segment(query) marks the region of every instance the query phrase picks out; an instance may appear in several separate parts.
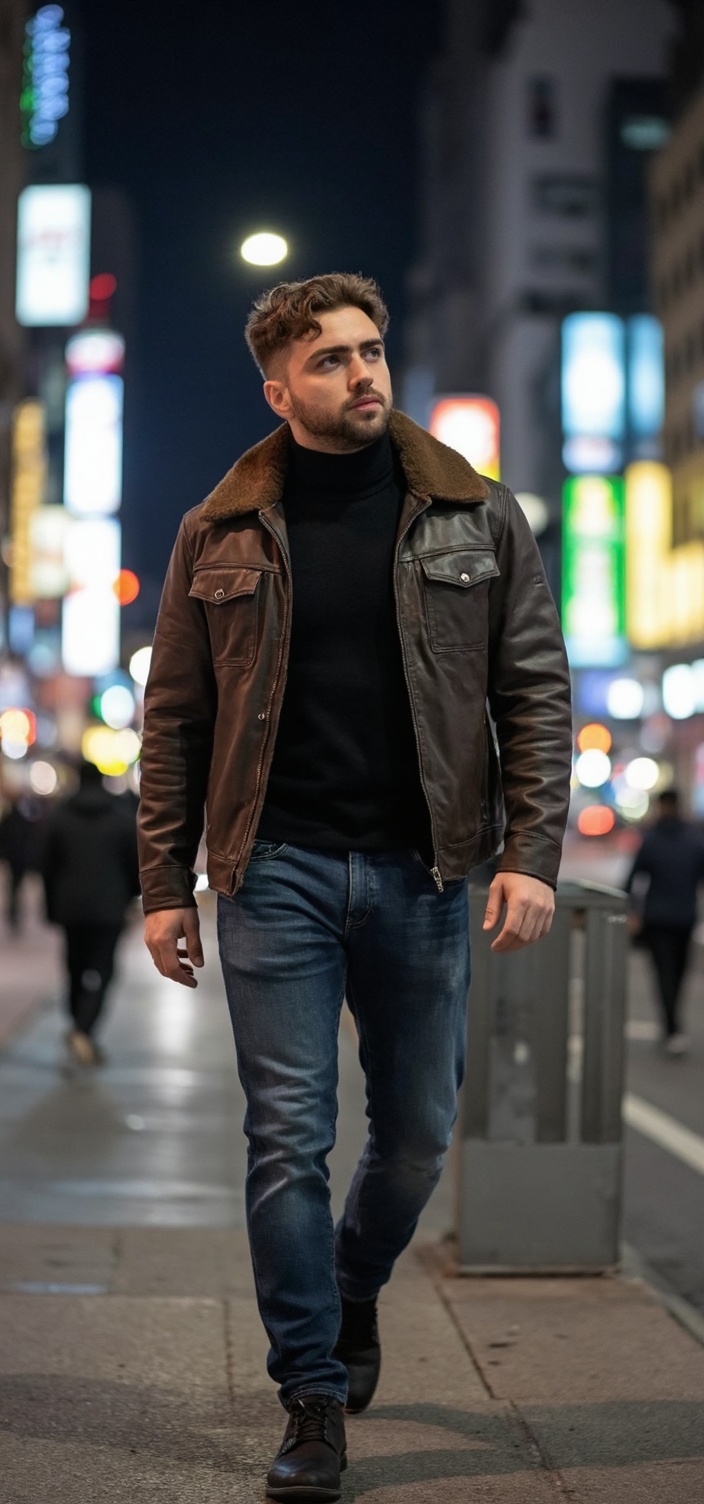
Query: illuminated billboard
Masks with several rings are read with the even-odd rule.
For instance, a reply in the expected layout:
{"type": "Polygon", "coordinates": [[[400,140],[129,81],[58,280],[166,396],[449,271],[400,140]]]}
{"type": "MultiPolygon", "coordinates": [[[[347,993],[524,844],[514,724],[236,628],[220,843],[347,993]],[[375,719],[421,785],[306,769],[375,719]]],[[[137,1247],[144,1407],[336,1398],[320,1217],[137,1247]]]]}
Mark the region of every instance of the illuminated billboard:
{"type": "Polygon", "coordinates": [[[659,435],[664,421],[665,381],[662,325],[654,316],[645,314],[631,317],[627,324],[628,370],[628,414],[631,433],[637,438],[654,439],[659,435]]]}
{"type": "Polygon", "coordinates": [[[624,438],[626,413],[624,337],[624,325],[619,317],[606,313],[580,313],[567,316],[562,325],[562,371],[561,380],[563,433],[568,437],[578,436],[620,441],[624,438]]]}
{"type": "Polygon", "coordinates": [[[72,521],[66,538],[65,559],[71,588],[62,605],[62,661],[67,674],[91,678],[111,671],[120,663],[120,606],[114,586],[120,571],[121,531],[119,522],[111,517],[72,521]]]}
{"type": "Polygon", "coordinates": [[[461,454],[480,473],[494,479],[500,479],[500,421],[498,407],[490,398],[478,395],[456,395],[437,398],[432,407],[428,427],[432,435],[461,454]]]}
{"type": "Polygon", "coordinates": [[[47,472],[47,459],[45,437],[45,413],[43,405],[33,398],[20,403],[14,413],[12,437],[11,553],[10,598],[13,604],[19,606],[30,605],[36,598],[35,586],[32,574],[32,523],[44,501],[47,472]]]}
{"type": "Polygon", "coordinates": [[[661,463],[641,461],[630,465],[626,471],[627,607],[628,636],[633,648],[651,649],[700,640],[704,635],[704,542],[698,539],[672,548],[672,483],[670,471],[661,463]]]}
{"type": "Polygon", "coordinates": [[[79,323],[87,313],[89,298],[90,219],[91,200],[88,188],[78,184],[28,185],[19,196],[16,302],[16,316],[19,324],[30,327],[69,326],[79,323]]]}
{"type": "Polygon", "coordinates": [[[563,626],[570,662],[574,667],[616,666],[626,657],[625,611],[625,510],[623,481],[620,477],[579,476],[566,480],[563,493],[563,581],[562,600],[563,626]]]}
{"type": "Polygon", "coordinates": [[[122,482],[122,438],[123,382],[119,375],[94,374],[80,377],[70,383],[66,395],[65,455],[64,468],[64,504],[73,515],[80,516],[115,513],[120,507],[122,482]]]}

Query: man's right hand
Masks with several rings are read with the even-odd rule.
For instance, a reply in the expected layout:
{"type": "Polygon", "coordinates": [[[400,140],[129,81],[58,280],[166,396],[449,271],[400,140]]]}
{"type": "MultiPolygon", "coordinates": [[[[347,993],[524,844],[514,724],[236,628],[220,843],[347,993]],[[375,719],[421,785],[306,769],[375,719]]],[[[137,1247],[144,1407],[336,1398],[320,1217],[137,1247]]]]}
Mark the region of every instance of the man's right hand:
{"type": "Polygon", "coordinates": [[[197,980],[193,973],[193,967],[203,967],[204,960],[200,937],[199,915],[196,907],[189,907],[156,911],[146,915],[144,938],[155,965],[161,974],[177,982],[192,988],[197,987],[197,980]],[[179,942],[186,942],[180,949],[179,942]]]}

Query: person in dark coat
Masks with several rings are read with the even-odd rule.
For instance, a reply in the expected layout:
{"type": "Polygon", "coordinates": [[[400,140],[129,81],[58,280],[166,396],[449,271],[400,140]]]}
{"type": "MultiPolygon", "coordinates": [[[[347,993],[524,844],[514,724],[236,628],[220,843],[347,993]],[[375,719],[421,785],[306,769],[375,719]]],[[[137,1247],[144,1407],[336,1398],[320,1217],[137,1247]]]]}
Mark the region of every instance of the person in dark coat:
{"type": "Polygon", "coordinates": [[[15,931],[20,927],[19,899],[21,886],[26,874],[33,866],[35,855],[35,823],[26,812],[19,800],[13,800],[9,808],[0,820],[0,860],[6,864],[8,871],[8,893],[7,918],[10,928],[15,931]]]}
{"type": "Polygon", "coordinates": [[[664,791],[658,798],[658,821],[646,835],[634,862],[626,883],[627,892],[634,893],[647,884],[642,907],[642,938],[651,955],[656,975],[663,1020],[665,1049],[672,1055],[685,1053],[689,1042],[680,1022],[680,1004],[692,933],[697,917],[697,891],[704,878],[704,844],[694,827],[682,818],[677,790],[664,791]]]}
{"type": "Polygon", "coordinates": [[[66,1040],[71,1057],[81,1065],[97,1065],[102,1057],[93,1037],[113,973],[115,950],[125,924],[127,908],[139,889],[134,811],[127,804],[105,790],[99,769],[86,761],[80,767],[80,787],[77,794],[63,803],[47,820],[40,865],[45,888],[47,918],[64,929],[69,986],[69,1008],[72,1024],[66,1040]]]}

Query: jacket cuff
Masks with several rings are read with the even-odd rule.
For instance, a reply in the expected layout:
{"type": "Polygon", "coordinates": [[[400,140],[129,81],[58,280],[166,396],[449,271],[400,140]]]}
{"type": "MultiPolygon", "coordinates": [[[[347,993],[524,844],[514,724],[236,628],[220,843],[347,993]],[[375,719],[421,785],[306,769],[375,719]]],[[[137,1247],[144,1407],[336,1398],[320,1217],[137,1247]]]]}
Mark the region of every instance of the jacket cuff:
{"type": "Polygon", "coordinates": [[[156,911],[175,908],[196,907],[196,901],[194,896],[195,874],[189,869],[171,865],[143,868],[140,874],[143,908],[145,914],[156,911]]]}
{"type": "Polygon", "coordinates": [[[561,846],[550,840],[528,833],[518,832],[507,837],[503,850],[497,861],[497,871],[514,871],[533,877],[556,889],[561,857],[561,846]]]}

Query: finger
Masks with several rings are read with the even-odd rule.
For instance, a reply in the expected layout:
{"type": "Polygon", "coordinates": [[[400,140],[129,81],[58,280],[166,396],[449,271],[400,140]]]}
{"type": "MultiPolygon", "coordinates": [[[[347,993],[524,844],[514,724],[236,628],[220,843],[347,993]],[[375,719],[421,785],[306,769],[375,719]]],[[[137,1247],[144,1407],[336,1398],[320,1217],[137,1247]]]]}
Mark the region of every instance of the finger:
{"type": "Polygon", "coordinates": [[[503,926],[499,934],[492,944],[492,950],[503,953],[513,949],[518,948],[520,932],[523,919],[523,906],[515,902],[509,901],[503,926]]]}
{"type": "Polygon", "coordinates": [[[194,966],[201,967],[205,964],[201,941],[198,911],[194,908],[184,916],[183,925],[188,957],[194,966]]]}
{"type": "Polygon", "coordinates": [[[159,961],[158,968],[163,976],[178,983],[192,987],[197,985],[190,966],[180,958],[175,942],[162,945],[159,949],[159,961]]]}
{"type": "Polygon", "coordinates": [[[503,886],[500,879],[495,879],[489,890],[488,899],[483,924],[483,929],[492,929],[499,920],[503,906],[504,899],[503,886]]]}

